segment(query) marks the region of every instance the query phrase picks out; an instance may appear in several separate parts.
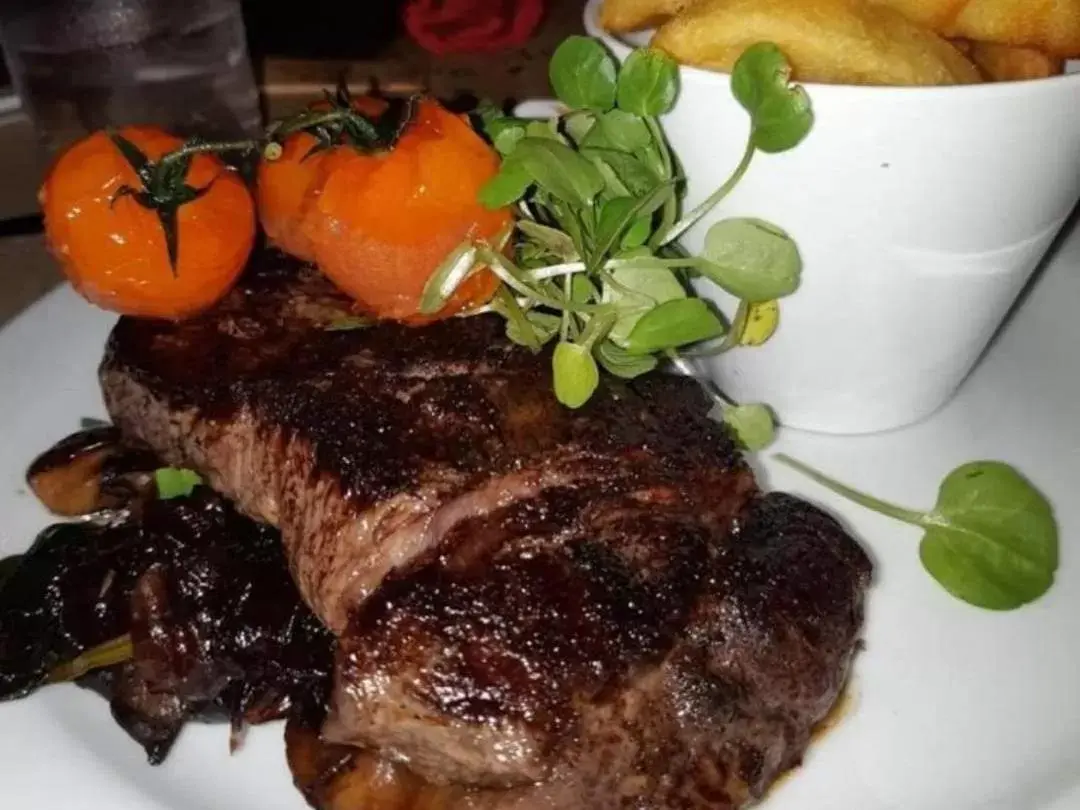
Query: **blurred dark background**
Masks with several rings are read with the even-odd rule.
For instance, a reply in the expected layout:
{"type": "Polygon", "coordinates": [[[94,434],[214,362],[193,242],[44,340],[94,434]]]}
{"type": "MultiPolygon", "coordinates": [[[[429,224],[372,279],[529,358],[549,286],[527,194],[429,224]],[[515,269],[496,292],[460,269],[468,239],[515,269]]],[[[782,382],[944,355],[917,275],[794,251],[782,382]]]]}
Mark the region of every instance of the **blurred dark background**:
{"type": "MultiPolygon", "coordinates": [[[[387,93],[427,92],[444,100],[467,104],[469,99],[482,98],[505,104],[548,95],[547,62],[556,45],[567,35],[581,32],[584,0],[543,0],[543,19],[526,44],[494,52],[471,52],[434,55],[409,38],[401,21],[404,0],[305,0],[283,13],[284,6],[269,0],[241,0],[253,68],[262,94],[264,112],[269,119],[292,114],[345,76],[353,92],[363,92],[375,85],[387,93]]],[[[35,132],[14,94],[5,66],[0,61],[0,174],[6,178],[0,189],[0,235],[33,226],[37,207],[35,196],[43,165],[40,155],[35,154],[35,132]]]]}
{"type": "Polygon", "coordinates": [[[348,2],[336,2],[332,0],[305,0],[290,13],[281,14],[282,5],[265,0],[245,0],[242,4],[252,56],[256,59],[273,56],[301,59],[372,59],[402,35],[400,20],[401,0],[352,0],[348,2]]]}

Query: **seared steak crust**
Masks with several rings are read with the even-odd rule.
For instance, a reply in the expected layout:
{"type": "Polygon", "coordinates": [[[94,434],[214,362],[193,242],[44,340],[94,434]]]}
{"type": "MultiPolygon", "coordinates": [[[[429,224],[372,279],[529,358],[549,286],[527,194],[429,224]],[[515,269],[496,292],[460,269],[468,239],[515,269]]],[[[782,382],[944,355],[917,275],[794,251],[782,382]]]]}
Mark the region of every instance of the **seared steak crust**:
{"type": "MultiPolygon", "coordinates": [[[[563,725],[564,749],[544,780],[506,789],[480,788],[417,778],[414,759],[407,767],[384,759],[393,752],[337,746],[318,739],[293,720],[287,732],[289,758],[297,784],[317,810],[388,807],[452,810],[645,810],[728,810],[760,797],[779,774],[798,765],[814,727],[832,707],[843,684],[862,621],[862,596],[870,575],[868,560],[834,520],[815,508],[781,493],[753,500],[723,547],[712,547],[698,577],[677,577],[685,584],[700,583],[695,597],[672,596],[669,606],[693,601],[694,608],[657,658],[645,663],[620,682],[606,683],[586,698],[580,688],[589,681],[574,664],[589,655],[571,653],[569,670],[577,673],[577,709],[570,726],[563,725]]],[[[535,684],[534,690],[499,690],[531,661],[557,680],[565,677],[563,668],[547,660],[547,651],[519,643],[522,659],[506,665],[506,656],[473,654],[478,645],[488,649],[499,633],[488,613],[458,614],[456,620],[429,625],[419,637],[412,625],[425,622],[430,611],[447,612],[397,578],[371,600],[364,613],[378,639],[357,662],[377,659],[386,669],[408,642],[383,636],[393,628],[423,641],[431,631],[458,653],[414,673],[415,700],[425,700],[442,685],[447,695],[435,698],[450,718],[504,710],[482,701],[517,701],[524,711],[540,696],[559,701],[548,683],[535,684]],[[451,665],[457,668],[453,682],[441,677],[451,665]]],[[[443,579],[480,591],[488,590],[456,565],[443,579]]],[[[502,617],[531,611],[513,600],[511,608],[488,608],[502,617]]],[[[547,596],[531,612],[552,614],[547,596]]],[[[534,728],[551,728],[550,718],[540,715],[534,728]]],[[[554,638],[559,630],[534,628],[533,632],[554,638]]],[[[669,573],[683,566],[677,561],[661,568],[669,573]]],[[[472,606],[463,594],[453,603],[472,606]]],[[[574,646],[576,638],[559,645],[561,650],[574,646]]],[[[557,627],[568,627],[560,616],[554,617],[557,627]]],[[[433,644],[419,647],[430,656],[433,644]]],[[[569,600],[556,596],[556,606],[569,600]]]]}
{"type": "MultiPolygon", "coordinates": [[[[585,789],[619,761],[613,780],[644,774],[663,780],[633,793],[650,807],[672,807],[660,795],[684,766],[688,782],[719,777],[697,771],[706,761],[721,772],[730,805],[759,794],[780,771],[797,763],[814,725],[828,713],[843,685],[862,622],[862,600],[871,570],[866,557],[831,517],[787,495],[774,494],[750,500],[730,532],[719,532],[680,503],[579,491],[554,491],[459,528],[431,561],[388,579],[355,616],[350,632],[340,642],[332,721],[323,728],[327,740],[361,743],[400,760],[433,784],[456,781],[497,786],[526,782],[572,780],[584,762],[588,777],[574,789],[585,789]]],[[[602,791],[587,806],[620,806],[601,803],[602,791]]],[[[622,796],[626,785],[608,785],[622,796]]]]}
{"type": "Polygon", "coordinates": [[[194,467],[249,515],[281,527],[299,589],[314,610],[335,632],[345,630],[348,607],[363,600],[388,571],[428,548],[459,519],[593,470],[594,459],[617,459],[625,453],[647,454],[674,474],[750,475],[728,439],[706,416],[707,401],[694,383],[684,379],[659,377],[631,385],[609,382],[587,409],[576,412],[561,407],[550,393],[550,359],[517,348],[504,337],[502,321],[495,316],[444,321],[421,329],[387,324],[375,329],[335,330],[334,324],[351,314],[349,303],[318,276],[273,253],[263,253],[260,265],[208,316],[175,324],[121,317],[109,340],[100,375],[107,408],[121,430],[146,442],[172,463],[194,467]]]}
{"type": "Polygon", "coordinates": [[[629,383],[607,379],[587,406],[575,411],[560,407],[551,393],[550,354],[525,351],[506,340],[500,318],[479,316],[418,327],[332,328],[350,305],[318,276],[269,253],[216,310],[180,325],[121,319],[110,339],[100,374],[107,405],[119,427],[177,464],[193,467],[248,514],[280,528],[294,577],[306,602],[340,638],[334,692],[324,734],[327,740],[374,748],[433,783],[469,785],[465,807],[694,808],[736,806],[757,795],[783,769],[798,761],[810,734],[839,694],[858,635],[871,566],[862,551],[830,518],[788,496],[758,496],[752,475],[723,429],[707,417],[710,403],[693,381],[654,373],[629,383]]]}

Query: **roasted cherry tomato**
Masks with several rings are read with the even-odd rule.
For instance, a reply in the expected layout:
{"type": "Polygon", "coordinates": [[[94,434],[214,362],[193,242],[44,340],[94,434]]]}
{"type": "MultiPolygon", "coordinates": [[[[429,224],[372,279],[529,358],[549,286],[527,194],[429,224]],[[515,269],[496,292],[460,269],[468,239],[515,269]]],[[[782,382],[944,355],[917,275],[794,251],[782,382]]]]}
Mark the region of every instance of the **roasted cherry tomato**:
{"type": "MultiPolygon", "coordinates": [[[[286,137],[281,145],[281,152],[272,159],[262,161],[259,166],[256,189],[256,197],[259,221],[269,241],[284,251],[305,261],[314,262],[315,256],[310,237],[312,216],[318,216],[316,203],[328,176],[333,172],[343,157],[348,157],[353,150],[345,150],[345,155],[340,148],[319,149],[319,138],[307,131],[301,130],[286,137]]],[[[365,96],[351,100],[351,106],[359,113],[374,117],[384,113],[388,105],[383,100],[365,96]]],[[[312,113],[328,111],[332,108],[326,101],[309,106],[312,113]]]]}
{"type": "Polygon", "coordinates": [[[187,317],[211,306],[231,288],[247,261],[255,236],[255,212],[252,196],[239,176],[215,155],[204,151],[180,152],[184,141],[156,127],[127,127],[112,135],[100,131],[71,146],[51,166],[38,196],[44,213],[46,242],[72,284],[83,296],[101,307],[129,315],[175,319],[187,317]]]}
{"type": "MultiPolygon", "coordinates": [[[[415,104],[411,117],[389,149],[375,148],[347,137],[312,153],[319,141],[308,131],[288,135],[278,160],[265,161],[260,169],[258,194],[260,218],[270,238],[286,251],[317,264],[321,271],[373,316],[416,323],[430,320],[419,314],[419,301],[427,280],[453,249],[469,237],[492,239],[511,222],[510,210],[486,210],[477,200],[478,191],[499,170],[498,156],[467,123],[432,100],[423,99],[415,104]]],[[[489,301],[499,282],[486,268],[470,276],[435,317],[444,317],[489,301]]]]}

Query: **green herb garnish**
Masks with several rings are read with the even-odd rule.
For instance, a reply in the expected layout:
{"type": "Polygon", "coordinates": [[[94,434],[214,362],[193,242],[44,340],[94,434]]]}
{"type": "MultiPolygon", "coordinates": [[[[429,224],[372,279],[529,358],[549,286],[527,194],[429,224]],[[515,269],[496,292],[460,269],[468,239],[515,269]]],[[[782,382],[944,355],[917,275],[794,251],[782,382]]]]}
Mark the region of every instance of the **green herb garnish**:
{"type": "Polygon", "coordinates": [[[191,469],[167,467],[155,470],[154,477],[159,499],[165,500],[190,496],[196,487],[204,483],[202,478],[191,469]]]}
{"type": "Polygon", "coordinates": [[[907,509],[859,492],[788,456],[779,453],[776,458],[838,494],[868,509],[924,529],[919,556],[926,571],[953,596],[977,607],[995,610],[1013,610],[1038,599],[1051,588],[1058,565],[1058,529],[1050,503],[1031,483],[1012,467],[999,461],[977,461],[964,464],[949,473],[941,483],[934,509],[924,512],[907,509]]]}
{"type": "MultiPolygon", "coordinates": [[[[537,351],[552,340],[553,385],[558,400],[571,409],[586,404],[599,384],[599,369],[627,379],[649,372],[665,359],[687,374],[696,373],[688,359],[766,343],[781,320],[779,300],[797,291],[803,266],[794,241],[777,225],[755,218],[726,218],[708,228],[701,256],[689,256],[676,241],[728,195],[748,171],[756,153],[779,153],[797,146],[814,125],[810,101],[802,87],[791,84],[789,64],[777,46],[765,42],[746,49],[731,75],[731,90],[752,123],[746,147],[726,182],[690,212],[681,211],[685,186],[658,119],[676,103],[679,68],[666,54],[648,49],[635,50],[620,67],[598,40],[572,36],[557,49],[550,64],[551,85],[566,111],[551,121],[523,121],[488,108],[482,115],[484,130],[503,159],[500,170],[479,195],[489,208],[517,205],[519,216],[513,231],[492,244],[468,241],[452,253],[426,286],[421,311],[437,313],[465,277],[486,264],[504,282],[489,308],[505,317],[509,339],[537,351]],[[707,279],[739,301],[730,317],[689,292],[693,279],[707,279]],[[512,258],[502,252],[506,242],[514,247],[512,258]]],[[[781,459],[857,503],[925,529],[920,552],[924,566],[950,593],[974,605],[1003,611],[1034,601],[1052,585],[1057,565],[1057,529],[1048,501],[1014,469],[994,461],[961,466],[943,481],[935,509],[924,513],[903,509],[850,489],[783,455],[781,459]]],[[[742,447],[755,452],[773,442],[776,421],[767,404],[738,404],[706,381],[727,426],[742,447]]]]}
{"type": "MultiPolygon", "coordinates": [[[[752,119],[746,152],[723,187],[693,211],[681,214],[684,184],[658,119],[672,108],[678,94],[678,67],[668,55],[649,49],[638,49],[620,66],[597,39],[577,36],[563,41],[550,62],[551,85],[566,111],[552,121],[524,121],[488,109],[481,114],[485,131],[502,158],[501,169],[479,194],[483,204],[493,208],[516,204],[520,213],[513,232],[498,244],[469,241],[455,250],[429,280],[420,304],[422,313],[436,313],[477,266],[487,265],[504,283],[490,308],[506,317],[509,339],[536,351],[552,340],[558,343],[552,355],[554,390],[560,402],[574,409],[587,403],[599,384],[599,367],[627,379],[647,372],[686,347],[724,338],[717,351],[738,347],[748,308],[756,302],[776,301],[797,289],[802,262],[792,240],[778,227],[757,219],[724,219],[709,230],[703,256],[688,256],[674,242],[731,191],[758,150],[777,151],[797,145],[813,121],[805,93],[789,85],[786,62],[775,48],[754,45],[743,54],[732,74],[732,88],[752,119]],[[707,278],[743,302],[731,318],[689,292],[693,278],[707,278]],[[502,251],[502,241],[514,246],[511,257],[502,251]]],[[[757,446],[772,433],[771,412],[756,406],[726,408],[746,446],[757,446]]]]}
{"type": "Polygon", "coordinates": [[[47,677],[47,683],[60,683],[73,681],[94,670],[110,667],[132,659],[134,654],[133,645],[130,635],[125,634],[88,650],[71,660],[55,667],[47,677]]]}
{"type": "Polygon", "coordinates": [[[763,449],[772,443],[775,436],[775,419],[770,408],[764,404],[752,403],[753,404],[729,405],[723,409],[723,421],[730,426],[741,446],[752,452],[763,449]]]}

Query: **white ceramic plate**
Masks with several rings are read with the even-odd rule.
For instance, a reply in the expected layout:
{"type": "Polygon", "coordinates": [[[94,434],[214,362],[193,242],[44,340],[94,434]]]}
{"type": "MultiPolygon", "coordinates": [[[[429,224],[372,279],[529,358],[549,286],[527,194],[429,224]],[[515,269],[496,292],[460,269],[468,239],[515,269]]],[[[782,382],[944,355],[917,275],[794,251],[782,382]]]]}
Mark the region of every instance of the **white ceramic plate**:
{"type": "MultiPolygon", "coordinates": [[[[787,470],[765,461],[768,483],[822,502],[840,514],[869,547],[878,565],[870,600],[865,651],[859,657],[845,717],[809,753],[804,767],[773,791],[765,810],[1061,810],[1080,806],[1080,572],[1080,430],[1076,419],[1080,396],[1080,233],[1072,233],[958,398],[924,424],[889,434],[848,439],[788,432],[777,447],[889,499],[916,507],[932,505],[940,478],[955,465],[974,458],[1001,458],[1023,469],[1055,502],[1062,530],[1062,563],[1057,585],[1043,600],[1009,615],[982,612],[951,599],[923,573],[917,555],[918,532],[842,503],[787,470]]],[[[304,805],[285,768],[281,724],[254,730],[241,752],[229,757],[224,727],[189,726],[164,766],[150,768],[138,748],[113,724],[104,701],[75,687],[62,685],[18,703],[0,705],[0,806],[7,810],[244,810],[301,810],[304,805]]],[[[49,518],[24,488],[23,469],[35,454],[77,427],[81,416],[104,416],[94,376],[111,317],[85,304],[69,289],[62,287],[0,332],[0,552],[23,549],[49,518]]]]}

